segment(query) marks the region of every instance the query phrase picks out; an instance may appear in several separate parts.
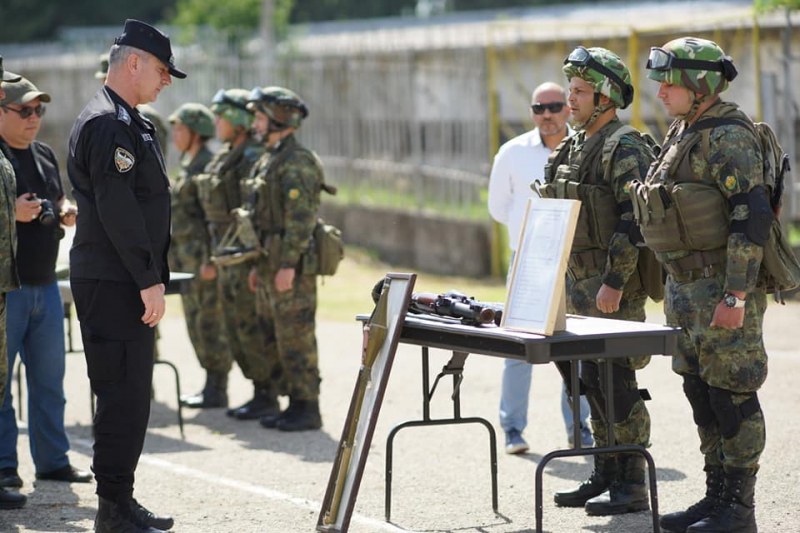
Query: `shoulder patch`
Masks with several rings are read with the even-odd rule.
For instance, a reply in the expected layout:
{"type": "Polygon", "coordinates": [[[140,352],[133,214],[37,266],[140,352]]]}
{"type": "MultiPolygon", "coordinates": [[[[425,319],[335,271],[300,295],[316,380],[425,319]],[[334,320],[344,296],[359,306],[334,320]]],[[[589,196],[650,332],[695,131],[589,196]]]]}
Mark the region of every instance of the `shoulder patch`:
{"type": "Polygon", "coordinates": [[[135,163],[135,159],[131,153],[121,147],[117,147],[114,154],[114,163],[117,169],[121,173],[125,173],[131,170],[135,163]]]}
{"type": "Polygon", "coordinates": [[[289,191],[288,196],[291,200],[295,200],[299,198],[300,194],[299,190],[294,188],[289,191]]]}
{"type": "Polygon", "coordinates": [[[725,178],[724,182],[724,186],[726,190],[731,191],[731,192],[735,190],[737,186],[737,182],[735,177],[731,175],[730,175],[725,178]]]}
{"type": "Polygon", "coordinates": [[[118,108],[117,119],[129,125],[131,124],[131,119],[130,115],[124,107],[120,106],[118,106],[118,108]]]}

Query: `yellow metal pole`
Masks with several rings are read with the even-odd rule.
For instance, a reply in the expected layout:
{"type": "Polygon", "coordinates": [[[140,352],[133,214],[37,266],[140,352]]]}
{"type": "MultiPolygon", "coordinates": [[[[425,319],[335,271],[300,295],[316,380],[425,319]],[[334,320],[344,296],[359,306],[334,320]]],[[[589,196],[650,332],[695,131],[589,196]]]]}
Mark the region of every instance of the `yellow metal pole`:
{"type": "MultiPolygon", "coordinates": [[[[496,51],[492,37],[492,26],[489,30],[489,41],[486,48],[486,84],[488,124],[489,129],[488,134],[489,143],[488,150],[488,156],[491,161],[499,148],[499,128],[498,105],[498,96],[496,75],[497,69],[497,62],[496,51]]],[[[503,264],[504,253],[503,244],[503,226],[492,220],[490,239],[490,261],[491,273],[493,277],[500,277],[504,275],[503,264]]]]}
{"type": "Polygon", "coordinates": [[[760,33],[760,28],[757,15],[753,13],[752,39],[752,43],[754,62],[755,97],[756,111],[756,121],[763,121],[763,115],[762,89],[761,66],[760,33]]]}
{"type": "MultiPolygon", "coordinates": [[[[640,41],[639,34],[632,28],[628,37],[628,56],[627,65],[630,73],[632,86],[640,88],[644,85],[640,81],[639,55],[640,41]]],[[[631,125],[639,130],[643,130],[645,125],[642,118],[641,95],[635,95],[632,104],[631,113],[632,111],[631,121],[631,125]]]]}

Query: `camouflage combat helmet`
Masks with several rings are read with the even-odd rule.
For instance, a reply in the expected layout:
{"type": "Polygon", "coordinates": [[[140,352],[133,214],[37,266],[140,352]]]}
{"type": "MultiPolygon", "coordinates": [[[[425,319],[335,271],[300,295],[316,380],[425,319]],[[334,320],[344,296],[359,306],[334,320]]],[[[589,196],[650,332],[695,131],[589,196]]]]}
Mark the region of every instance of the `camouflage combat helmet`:
{"type": "Polygon", "coordinates": [[[279,131],[288,127],[299,128],[302,122],[308,115],[308,108],[301,98],[291,90],[281,87],[271,86],[262,88],[258,87],[254,88],[248,98],[248,109],[265,113],[270,119],[270,130],[279,131]]]}
{"type": "Polygon", "coordinates": [[[712,41],[691,37],[683,37],[671,41],[660,48],[652,47],[646,67],[649,71],[648,78],[654,80],[684,87],[696,93],[707,95],[716,95],[727,89],[728,83],[736,77],[737,73],[731,57],[725,55],[722,49],[712,41]]]}
{"type": "Polygon", "coordinates": [[[202,137],[209,138],[213,137],[215,133],[214,121],[214,117],[210,110],[202,104],[198,103],[186,103],[182,105],[172,114],[168,118],[169,122],[173,124],[179,122],[185,125],[191,130],[195,132],[202,137]]]}
{"type": "Polygon", "coordinates": [[[234,88],[233,89],[219,90],[212,99],[212,104],[209,109],[215,114],[219,115],[229,121],[232,125],[250,128],[253,120],[253,114],[246,107],[249,93],[246,89],[234,88]]]}
{"type": "Polygon", "coordinates": [[[632,102],[634,93],[629,70],[619,56],[604,48],[587,48],[579,46],[569,54],[565,60],[562,69],[568,80],[577,77],[591,84],[596,92],[607,96],[619,109],[624,109],[632,102]]]}

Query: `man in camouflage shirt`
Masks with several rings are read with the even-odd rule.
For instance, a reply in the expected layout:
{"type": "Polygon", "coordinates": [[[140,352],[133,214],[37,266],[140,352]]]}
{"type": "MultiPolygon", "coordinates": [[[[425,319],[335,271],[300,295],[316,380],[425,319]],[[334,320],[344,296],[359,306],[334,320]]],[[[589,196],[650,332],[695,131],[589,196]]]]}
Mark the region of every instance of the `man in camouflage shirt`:
{"type": "MultiPolygon", "coordinates": [[[[16,218],[15,214],[16,190],[16,182],[12,165],[0,150],[0,356],[0,400],[5,396],[5,384],[8,377],[6,335],[6,293],[19,288],[19,283],[15,262],[16,254],[16,218]]],[[[0,509],[17,509],[23,507],[26,502],[26,496],[0,487],[0,509]]],[[[21,77],[4,72],[1,55],[0,57],[0,81],[8,83],[15,83],[20,81],[21,77]]],[[[5,99],[5,92],[0,84],[0,100],[5,99]]]]}
{"type": "Polygon", "coordinates": [[[300,97],[291,90],[280,87],[254,88],[250,95],[248,106],[256,115],[254,127],[265,143],[268,152],[258,161],[250,181],[249,207],[253,212],[253,223],[266,252],[251,274],[251,287],[259,291],[259,310],[270,332],[277,340],[279,357],[284,369],[290,400],[288,408],[277,416],[261,417],[262,426],[287,431],[320,429],[322,423],[318,403],[320,383],[315,325],[316,301],[316,275],[303,270],[303,263],[317,219],[321,190],[324,185],[322,166],[316,155],[301,145],[294,134],[308,114],[308,109],[300,97]]]}
{"type": "MultiPolygon", "coordinates": [[[[633,98],[629,70],[617,55],[605,49],[577,47],[566,59],[563,70],[569,82],[568,102],[572,112],[571,124],[579,132],[562,142],[551,155],[545,174],[544,196],[582,200],[581,209],[568,265],[567,288],[567,312],[586,316],[644,321],[646,295],[637,270],[639,255],[631,205],[627,190],[630,181],[644,177],[654,156],[650,147],[636,130],[621,124],[616,111],[628,106],[633,98]]],[[[650,417],[639,392],[635,372],[649,363],[649,356],[583,361],[580,374],[590,403],[593,436],[598,447],[609,445],[606,423],[613,420],[617,443],[649,446],[650,417]],[[615,413],[605,413],[605,376],[611,370],[613,377],[615,413]]],[[[589,515],[610,515],[649,509],[644,457],[636,453],[594,455],[595,467],[589,479],[574,490],[557,492],[554,498],[558,506],[583,507],[589,515]]]]}
{"type": "MultiPolygon", "coordinates": [[[[212,100],[211,110],[214,114],[217,138],[224,143],[202,174],[197,175],[198,193],[215,261],[210,256],[201,259],[200,278],[206,280],[217,279],[222,305],[222,320],[230,353],[245,375],[255,385],[253,398],[241,406],[228,409],[225,414],[239,420],[253,420],[279,412],[277,397],[281,390],[281,370],[277,363],[276,344],[255,312],[255,294],[248,289],[247,280],[252,261],[224,265],[218,260],[230,248],[236,248],[239,243],[234,239],[235,219],[231,211],[242,205],[241,183],[249,176],[252,167],[264,152],[264,147],[251,136],[253,114],[245,108],[249,91],[236,88],[219,91],[212,100]]],[[[218,376],[220,389],[227,386],[227,374],[218,376]]],[[[218,357],[228,357],[224,352],[219,352],[218,357]]],[[[223,361],[219,360],[215,363],[222,367],[223,361]]]]}
{"type": "Polygon", "coordinates": [[[215,280],[205,280],[200,277],[201,260],[210,256],[210,242],[208,238],[204,215],[199,201],[195,177],[203,171],[213,156],[207,145],[208,140],[215,135],[214,116],[207,107],[199,103],[187,103],[180,106],[169,118],[172,128],[172,142],[181,154],[181,170],[171,189],[172,235],[169,257],[170,267],[175,271],[192,273],[195,277],[182,294],[183,309],[189,335],[198,360],[207,373],[206,385],[201,392],[181,398],[183,405],[196,408],[217,407],[227,407],[227,391],[223,383],[231,367],[232,360],[229,354],[222,324],[221,305],[215,280]]]}
{"type": "Polygon", "coordinates": [[[672,369],[683,377],[683,387],[697,424],[706,477],[706,496],[686,510],[662,516],[661,526],[666,531],[699,533],[749,533],[757,531],[754,510],[755,476],[765,444],[765,424],[757,393],[767,376],[767,358],[762,339],[762,323],[766,306],[766,293],[759,281],[759,271],[773,216],[764,184],[761,148],[750,120],[735,104],[722,101],[719,95],[737,75],[732,61],[715,42],[686,36],[650,50],[648,77],[660,83],[658,94],[668,114],[674,118],[664,141],[664,150],[642,184],[636,184],[632,197],[646,245],[654,250],[668,273],[665,301],[668,324],[682,327],[672,369]]]}

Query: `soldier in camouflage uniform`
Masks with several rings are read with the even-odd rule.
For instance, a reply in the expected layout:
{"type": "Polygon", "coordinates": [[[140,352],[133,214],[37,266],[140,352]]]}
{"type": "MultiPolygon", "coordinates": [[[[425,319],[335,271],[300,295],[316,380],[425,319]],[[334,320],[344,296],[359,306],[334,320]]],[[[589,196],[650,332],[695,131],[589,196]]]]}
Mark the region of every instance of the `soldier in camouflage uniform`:
{"type": "Polygon", "coordinates": [[[206,223],[199,201],[195,176],[203,171],[213,156],[206,142],[215,135],[214,116],[206,106],[198,103],[187,103],[179,107],[169,118],[172,128],[172,142],[181,154],[181,170],[171,189],[172,203],[172,238],[169,253],[170,269],[194,274],[195,278],[182,295],[183,309],[189,335],[199,362],[207,374],[206,385],[199,393],[182,397],[181,402],[184,406],[198,408],[227,407],[227,376],[232,364],[232,359],[228,351],[222,324],[222,309],[215,280],[205,280],[200,277],[201,260],[210,256],[210,241],[207,237],[206,223]]]}
{"type": "Polygon", "coordinates": [[[271,335],[277,338],[279,356],[284,368],[290,400],[288,408],[277,416],[263,417],[260,422],[264,427],[288,431],[319,429],[322,424],[318,403],[320,383],[315,325],[316,301],[316,275],[302,271],[303,256],[309,246],[316,221],[324,179],[321,163],[315,154],[301,145],[294,134],[308,114],[308,109],[300,97],[289,89],[278,87],[254,88],[250,95],[248,106],[256,115],[254,126],[263,139],[267,152],[259,161],[253,172],[249,193],[254,225],[267,254],[261,259],[251,275],[251,285],[258,288],[260,311],[271,335]]]}
{"type": "Polygon", "coordinates": [[[661,527],[667,531],[701,533],[755,533],[754,490],[759,458],[765,446],[765,425],[757,394],[767,375],[767,360],[762,337],[762,322],[766,305],[765,289],[759,285],[758,274],[773,215],[764,186],[761,148],[748,117],[734,104],[722,101],[719,96],[736,74],[732,61],[714,42],[685,36],[650,51],[648,77],[660,83],[658,96],[673,121],[664,140],[664,150],[648,174],[645,184],[635,184],[631,195],[644,239],[668,272],[665,301],[668,324],[681,327],[677,353],[673,359],[673,370],[683,377],[683,387],[698,427],[707,485],[706,496],[687,510],[662,516],[661,527]]]}
{"type": "MultiPolygon", "coordinates": [[[[17,196],[16,191],[16,181],[12,165],[0,150],[0,356],[0,399],[4,398],[5,392],[5,385],[8,378],[6,324],[6,293],[15,290],[20,286],[15,263],[17,242],[15,204],[17,196]]],[[[26,502],[26,496],[0,487],[0,509],[17,509],[23,507],[26,502]]],[[[15,83],[20,81],[21,77],[3,71],[2,56],[0,56],[0,81],[7,83],[15,83]]],[[[5,92],[0,83],[0,100],[5,99],[5,92]]]]}
{"type": "MultiPolygon", "coordinates": [[[[649,145],[635,129],[621,124],[616,111],[629,105],[633,97],[629,71],[619,57],[606,49],[577,47],[566,59],[563,70],[569,82],[569,104],[572,111],[571,123],[578,133],[562,142],[551,155],[545,171],[546,184],[541,191],[547,197],[579,199],[582,203],[568,266],[567,287],[567,311],[585,316],[644,321],[646,296],[637,269],[639,254],[631,204],[627,190],[630,182],[645,175],[654,155],[649,145]]],[[[590,403],[592,431],[597,447],[609,445],[605,420],[612,417],[617,443],[649,446],[650,420],[647,409],[639,393],[635,373],[649,362],[648,356],[582,362],[581,373],[590,403]],[[613,365],[615,413],[605,413],[605,376],[613,365]]],[[[643,456],[635,454],[594,455],[595,467],[590,478],[574,490],[557,492],[553,498],[559,506],[584,507],[589,515],[610,515],[649,509],[643,456]]]]}
{"type": "MultiPolygon", "coordinates": [[[[237,419],[252,420],[279,412],[277,396],[280,392],[282,373],[277,361],[275,340],[267,334],[263,324],[255,312],[255,294],[247,287],[247,279],[252,263],[247,262],[222,266],[213,263],[210,256],[202,259],[200,268],[201,278],[205,280],[217,279],[222,305],[222,317],[230,352],[245,376],[254,383],[254,397],[242,406],[230,409],[225,413],[237,419]]],[[[242,204],[241,186],[255,163],[264,152],[264,147],[251,136],[252,113],[245,108],[249,91],[242,89],[220,90],[213,99],[211,109],[215,116],[217,137],[224,145],[205,169],[196,179],[199,197],[211,245],[211,253],[217,255],[229,244],[228,237],[234,229],[234,217],[231,212],[242,204]]]]}

